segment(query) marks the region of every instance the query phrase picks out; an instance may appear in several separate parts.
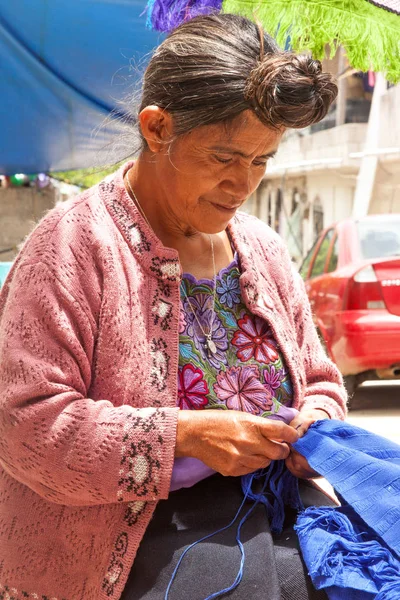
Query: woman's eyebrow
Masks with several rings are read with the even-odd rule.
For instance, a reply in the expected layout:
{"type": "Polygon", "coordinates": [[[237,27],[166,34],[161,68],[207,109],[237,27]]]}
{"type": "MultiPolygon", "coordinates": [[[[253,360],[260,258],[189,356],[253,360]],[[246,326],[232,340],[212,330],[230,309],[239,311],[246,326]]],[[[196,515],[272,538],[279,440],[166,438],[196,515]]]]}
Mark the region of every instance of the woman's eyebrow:
{"type": "MultiPolygon", "coordinates": [[[[238,155],[246,159],[251,157],[251,155],[247,155],[244,153],[240,151],[225,147],[217,146],[215,146],[210,149],[217,152],[233,154],[234,155],[238,155]]],[[[270,158],[274,157],[277,152],[277,149],[275,149],[270,152],[263,155],[258,156],[257,158],[270,158]]]]}

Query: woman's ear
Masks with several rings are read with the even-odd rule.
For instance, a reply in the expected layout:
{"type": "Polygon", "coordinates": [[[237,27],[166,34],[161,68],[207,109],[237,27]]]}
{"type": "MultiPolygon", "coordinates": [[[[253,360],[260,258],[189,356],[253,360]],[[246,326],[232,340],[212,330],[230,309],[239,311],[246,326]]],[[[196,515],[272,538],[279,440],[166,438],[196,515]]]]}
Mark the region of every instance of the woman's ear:
{"type": "Polygon", "coordinates": [[[139,113],[139,121],[142,134],[147,143],[149,149],[154,153],[158,153],[165,148],[166,144],[172,139],[172,115],[160,107],[151,105],[152,106],[147,106],[139,113]]]}

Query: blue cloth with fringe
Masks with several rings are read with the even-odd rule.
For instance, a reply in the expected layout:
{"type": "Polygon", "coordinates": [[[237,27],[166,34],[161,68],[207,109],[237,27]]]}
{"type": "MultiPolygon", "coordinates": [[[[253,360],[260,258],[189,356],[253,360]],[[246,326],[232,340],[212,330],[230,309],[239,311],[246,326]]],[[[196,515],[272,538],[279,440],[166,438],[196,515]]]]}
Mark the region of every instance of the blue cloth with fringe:
{"type": "Polygon", "coordinates": [[[333,420],[321,420],[312,425],[304,437],[294,444],[294,448],[307,459],[310,466],[327,479],[334,489],[341,503],[339,507],[311,507],[299,514],[296,527],[302,553],[315,587],[324,589],[331,600],[400,600],[400,446],[382,437],[347,423],[333,420]]]}
{"type": "Polygon", "coordinates": [[[314,585],[318,589],[324,589],[330,600],[400,600],[400,446],[380,436],[344,422],[326,419],[313,423],[304,437],[292,446],[306,458],[310,466],[327,479],[334,489],[341,503],[338,507],[323,506],[304,509],[299,495],[298,480],[287,470],[284,461],[273,461],[268,468],[241,477],[243,500],[233,520],[223,528],[191,544],[182,554],[174,571],[165,594],[166,600],[183,559],[194,546],[233,526],[237,526],[236,540],[240,549],[241,557],[237,575],[233,583],[209,596],[206,600],[211,600],[225,595],[239,586],[242,579],[245,557],[241,536],[241,528],[258,503],[263,504],[269,516],[271,531],[277,533],[282,532],[285,516],[285,507],[295,508],[299,513],[295,527],[298,535],[301,551],[314,585]],[[241,515],[246,502],[250,507],[241,515]]]}

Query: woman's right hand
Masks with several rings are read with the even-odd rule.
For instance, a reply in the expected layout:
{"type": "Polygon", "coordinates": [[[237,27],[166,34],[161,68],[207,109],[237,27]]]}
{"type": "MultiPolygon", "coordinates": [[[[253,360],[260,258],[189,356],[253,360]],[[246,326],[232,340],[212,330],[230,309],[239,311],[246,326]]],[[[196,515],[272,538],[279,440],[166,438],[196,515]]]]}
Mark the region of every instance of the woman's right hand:
{"type": "Polygon", "coordinates": [[[288,458],[289,452],[289,445],[297,441],[298,435],[295,429],[284,423],[276,420],[271,420],[239,411],[210,409],[197,411],[193,410],[180,410],[178,419],[177,439],[175,457],[189,456],[199,459],[211,468],[225,476],[240,476],[268,466],[272,460],[288,458]]]}

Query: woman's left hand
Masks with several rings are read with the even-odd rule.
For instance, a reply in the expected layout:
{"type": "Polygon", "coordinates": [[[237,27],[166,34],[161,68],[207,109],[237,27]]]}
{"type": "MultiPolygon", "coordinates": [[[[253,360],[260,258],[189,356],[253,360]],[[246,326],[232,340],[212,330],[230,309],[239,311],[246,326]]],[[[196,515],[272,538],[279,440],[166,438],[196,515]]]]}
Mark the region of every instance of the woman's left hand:
{"type": "MultiPolygon", "coordinates": [[[[321,476],[310,467],[307,461],[304,457],[291,447],[289,456],[285,461],[287,467],[293,475],[299,478],[313,478],[321,476]]],[[[318,420],[330,418],[329,416],[324,410],[318,409],[310,409],[301,411],[290,423],[290,426],[295,428],[301,437],[306,433],[311,424],[318,420]]]]}

